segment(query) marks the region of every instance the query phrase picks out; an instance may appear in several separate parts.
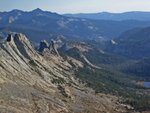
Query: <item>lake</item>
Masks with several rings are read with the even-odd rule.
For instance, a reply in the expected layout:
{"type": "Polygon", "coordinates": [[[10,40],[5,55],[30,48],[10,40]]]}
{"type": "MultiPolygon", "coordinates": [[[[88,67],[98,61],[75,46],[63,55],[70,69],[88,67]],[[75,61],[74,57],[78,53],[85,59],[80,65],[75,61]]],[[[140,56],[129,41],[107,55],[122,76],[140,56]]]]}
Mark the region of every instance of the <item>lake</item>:
{"type": "Polygon", "coordinates": [[[144,82],[144,87],[149,88],[150,88],[150,82],[144,82]]]}

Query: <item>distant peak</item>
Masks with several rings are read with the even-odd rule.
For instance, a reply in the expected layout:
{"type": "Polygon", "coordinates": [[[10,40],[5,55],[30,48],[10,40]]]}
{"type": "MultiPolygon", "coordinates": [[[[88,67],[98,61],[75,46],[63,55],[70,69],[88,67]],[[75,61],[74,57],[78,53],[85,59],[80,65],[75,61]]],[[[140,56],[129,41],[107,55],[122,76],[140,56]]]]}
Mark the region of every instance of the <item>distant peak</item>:
{"type": "Polygon", "coordinates": [[[24,11],[18,9],[14,9],[9,12],[14,13],[20,13],[24,11]]]}
{"type": "Polygon", "coordinates": [[[20,12],[22,10],[17,9],[13,9],[12,12],[20,12]]]}
{"type": "Polygon", "coordinates": [[[35,9],[31,12],[42,12],[44,11],[39,8],[36,9],[35,9]]]}

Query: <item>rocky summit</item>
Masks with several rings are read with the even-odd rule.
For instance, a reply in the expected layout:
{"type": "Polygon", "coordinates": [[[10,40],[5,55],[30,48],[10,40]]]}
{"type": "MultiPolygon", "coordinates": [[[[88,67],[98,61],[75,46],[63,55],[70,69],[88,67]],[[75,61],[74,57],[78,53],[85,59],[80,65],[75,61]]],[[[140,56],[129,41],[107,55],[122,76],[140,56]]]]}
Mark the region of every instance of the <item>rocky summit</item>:
{"type": "Polygon", "coordinates": [[[54,46],[54,42],[49,45],[46,41],[42,41],[40,45],[40,51],[44,50],[44,54],[40,54],[40,53],[36,51],[28,39],[22,34],[18,33],[13,35],[9,34],[6,41],[0,43],[0,113],[120,113],[126,111],[127,106],[118,102],[121,101],[121,98],[107,94],[100,93],[96,94],[93,90],[85,86],[85,84],[80,82],[75,76],[75,70],[77,70],[84,67],[84,63],[75,59],[71,57],[67,56],[67,58],[60,56],[57,50],[54,46]],[[50,51],[55,50],[56,54],[54,54],[50,51]]]}

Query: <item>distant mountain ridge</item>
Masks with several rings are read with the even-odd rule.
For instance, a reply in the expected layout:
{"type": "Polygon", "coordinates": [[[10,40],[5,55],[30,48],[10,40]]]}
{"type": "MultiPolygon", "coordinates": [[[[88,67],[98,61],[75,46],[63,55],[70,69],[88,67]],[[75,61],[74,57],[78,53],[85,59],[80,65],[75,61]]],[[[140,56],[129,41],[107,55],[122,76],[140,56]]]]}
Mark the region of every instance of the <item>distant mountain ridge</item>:
{"type": "Polygon", "coordinates": [[[150,12],[132,11],[134,12],[115,13],[104,12],[98,13],[86,13],[70,14],[63,14],[66,16],[71,17],[84,18],[88,19],[101,20],[112,20],[117,21],[130,20],[134,20],[145,21],[149,21],[150,19],[150,12]]]}
{"type": "Polygon", "coordinates": [[[108,39],[117,37],[123,32],[130,29],[137,27],[145,27],[150,26],[150,22],[148,21],[127,20],[123,21],[102,20],[96,20],[82,19],[71,17],[67,17],[63,15],[59,15],[59,14],[41,10],[42,9],[36,9],[32,11],[28,11],[28,12],[14,9],[16,10],[14,10],[7,12],[0,12],[0,31],[8,32],[11,31],[16,32],[20,32],[28,36],[31,40],[35,42],[39,42],[41,40],[45,39],[49,41],[51,40],[50,38],[57,35],[63,35],[68,38],[77,40],[78,39],[93,39],[97,40],[104,39],[108,39]]]}

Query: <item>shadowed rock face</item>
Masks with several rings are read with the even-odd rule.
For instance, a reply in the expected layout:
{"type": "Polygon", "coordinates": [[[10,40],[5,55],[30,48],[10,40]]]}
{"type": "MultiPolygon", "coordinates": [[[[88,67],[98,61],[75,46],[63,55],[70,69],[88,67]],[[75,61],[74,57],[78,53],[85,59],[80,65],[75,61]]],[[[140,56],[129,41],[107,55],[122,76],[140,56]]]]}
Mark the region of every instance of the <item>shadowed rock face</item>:
{"type": "MultiPolygon", "coordinates": [[[[21,34],[16,34],[13,36],[9,35],[7,39],[4,43],[0,44],[0,112],[5,113],[53,113],[99,113],[103,112],[114,113],[120,113],[125,111],[124,107],[117,103],[118,98],[110,95],[100,94],[95,95],[91,89],[87,88],[83,85],[79,84],[77,80],[73,78],[74,74],[74,67],[70,64],[76,65],[76,68],[83,67],[83,63],[72,58],[68,57],[69,61],[63,59],[60,55],[59,57],[50,53],[51,52],[47,53],[50,54],[47,59],[39,54],[32,46],[30,42],[25,35],[21,34]],[[73,62],[71,64],[69,62],[73,62]]],[[[49,46],[44,41],[42,45],[49,46]]],[[[55,49],[54,44],[52,44],[54,50],[55,49]]],[[[47,50],[50,51],[50,49],[47,50]]]]}
{"type": "Polygon", "coordinates": [[[10,33],[7,38],[7,42],[10,42],[12,39],[12,35],[10,33]]]}
{"type": "Polygon", "coordinates": [[[40,42],[39,51],[40,53],[44,54],[46,50],[46,53],[50,52],[49,53],[54,55],[59,56],[59,52],[57,51],[57,47],[56,47],[54,39],[53,41],[52,39],[50,44],[45,40],[40,42]]]}
{"type": "Polygon", "coordinates": [[[47,41],[45,40],[44,40],[40,42],[39,52],[43,52],[44,49],[49,47],[49,45],[47,41]]]}

